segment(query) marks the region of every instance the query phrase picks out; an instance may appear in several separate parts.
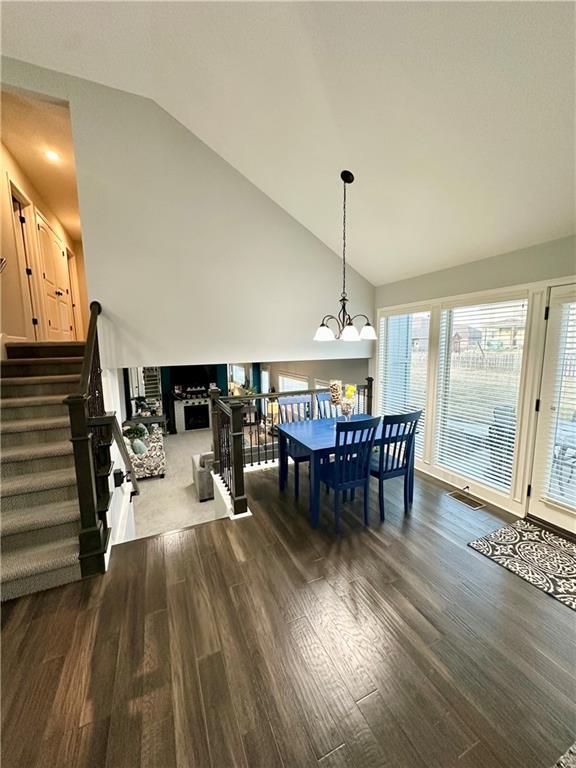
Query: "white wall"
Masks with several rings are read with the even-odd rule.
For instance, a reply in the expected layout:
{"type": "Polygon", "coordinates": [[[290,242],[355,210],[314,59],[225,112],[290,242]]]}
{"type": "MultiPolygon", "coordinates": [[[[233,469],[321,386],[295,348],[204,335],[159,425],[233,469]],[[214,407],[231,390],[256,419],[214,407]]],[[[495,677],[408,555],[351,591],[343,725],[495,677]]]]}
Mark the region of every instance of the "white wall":
{"type": "Polygon", "coordinates": [[[368,375],[369,359],[350,359],[347,360],[285,361],[269,363],[271,384],[279,391],[278,377],[283,374],[300,376],[308,378],[308,384],[306,388],[315,388],[315,379],[326,381],[338,379],[345,383],[364,384],[368,375]]]}
{"type": "Polygon", "coordinates": [[[379,308],[453,296],[477,291],[488,290],[568,276],[576,274],[576,237],[572,236],[547,242],[527,248],[423,275],[413,278],[380,286],[375,290],[375,305],[379,308]]]}
{"type": "MultiPolygon", "coordinates": [[[[89,299],[101,301],[107,319],[101,339],[102,362],[106,367],[216,363],[234,359],[265,360],[370,357],[371,344],[317,344],[311,338],[323,314],[337,311],[342,264],[335,254],[174,119],[150,100],[5,58],[1,77],[7,84],[67,100],[70,104],[89,299]]],[[[351,269],[348,278],[352,311],[373,315],[373,286],[351,269]]],[[[294,167],[305,185],[305,169],[294,167]]],[[[339,211],[334,211],[334,227],[339,227],[339,211]]]]}

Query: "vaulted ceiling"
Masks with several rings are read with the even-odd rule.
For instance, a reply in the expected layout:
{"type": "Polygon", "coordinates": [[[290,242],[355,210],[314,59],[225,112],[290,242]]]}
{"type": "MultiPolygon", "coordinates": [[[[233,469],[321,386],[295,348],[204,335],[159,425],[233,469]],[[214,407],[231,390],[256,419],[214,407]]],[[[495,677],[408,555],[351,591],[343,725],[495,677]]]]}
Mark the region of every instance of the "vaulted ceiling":
{"type": "Polygon", "coordinates": [[[230,2],[4,2],[3,7],[3,54],[152,98],[333,249],[340,252],[341,168],[350,168],[357,178],[349,193],[349,259],[375,285],[486,257],[574,233],[574,62],[574,5],[570,3],[428,2],[230,2]]]}

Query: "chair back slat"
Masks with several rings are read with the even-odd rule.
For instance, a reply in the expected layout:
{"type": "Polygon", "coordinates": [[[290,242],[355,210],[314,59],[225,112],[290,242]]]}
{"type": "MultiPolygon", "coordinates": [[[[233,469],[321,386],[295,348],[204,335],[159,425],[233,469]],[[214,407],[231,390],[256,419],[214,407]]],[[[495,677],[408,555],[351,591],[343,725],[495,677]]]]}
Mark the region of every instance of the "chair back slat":
{"type": "Polygon", "coordinates": [[[332,401],[332,397],[330,393],[317,393],[316,397],[318,412],[318,418],[322,419],[335,418],[342,415],[341,406],[339,405],[335,405],[332,401]]]}
{"type": "Polygon", "coordinates": [[[312,402],[311,395],[303,395],[299,396],[293,396],[279,397],[277,401],[280,420],[283,423],[307,420],[311,418],[312,402]]]}
{"type": "Polygon", "coordinates": [[[334,468],[336,485],[345,486],[350,483],[355,483],[368,477],[370,468],[370,461],[373,449],[376,431],[380,423],[380,417],[336,423],[335,464],[334,468]]]}
{"type": "Polygon", "coordinates": [[[406,470],[414,447],[414,441],[418,422],[422,413],[421,410],[407,414],[389,415],[383,417],[382,437],[377,441],[379,452],[379,473],[384,474],[406,470]]]}

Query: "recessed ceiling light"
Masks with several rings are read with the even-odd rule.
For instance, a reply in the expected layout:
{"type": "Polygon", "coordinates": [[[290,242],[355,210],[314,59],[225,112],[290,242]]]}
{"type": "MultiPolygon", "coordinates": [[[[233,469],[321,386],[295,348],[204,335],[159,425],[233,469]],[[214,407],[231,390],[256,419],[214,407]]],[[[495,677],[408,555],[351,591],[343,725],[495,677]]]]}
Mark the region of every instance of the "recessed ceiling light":
{"type": "Polygon", "coordinates": [[[60,155],[56,152],[52,150],[47,150],[45,153],[46,158],[52,162],[59,162],[61,158],[60,159],[60,155]]]}

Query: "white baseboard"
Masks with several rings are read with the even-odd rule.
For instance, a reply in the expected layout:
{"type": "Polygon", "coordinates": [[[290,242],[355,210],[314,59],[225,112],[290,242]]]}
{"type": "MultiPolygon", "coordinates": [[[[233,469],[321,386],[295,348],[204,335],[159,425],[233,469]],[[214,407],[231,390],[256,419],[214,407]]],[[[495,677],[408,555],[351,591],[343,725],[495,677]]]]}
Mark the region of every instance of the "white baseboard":
{"type": "Polygon", "coordinates": [[[247,508],[247,512],[234,515],[231,496],[220,475],[210,472],[213,480],[214,491],[215,519],[226,517],[235,520],[245,517],[252,516],[252,512],[247,508]]]}

